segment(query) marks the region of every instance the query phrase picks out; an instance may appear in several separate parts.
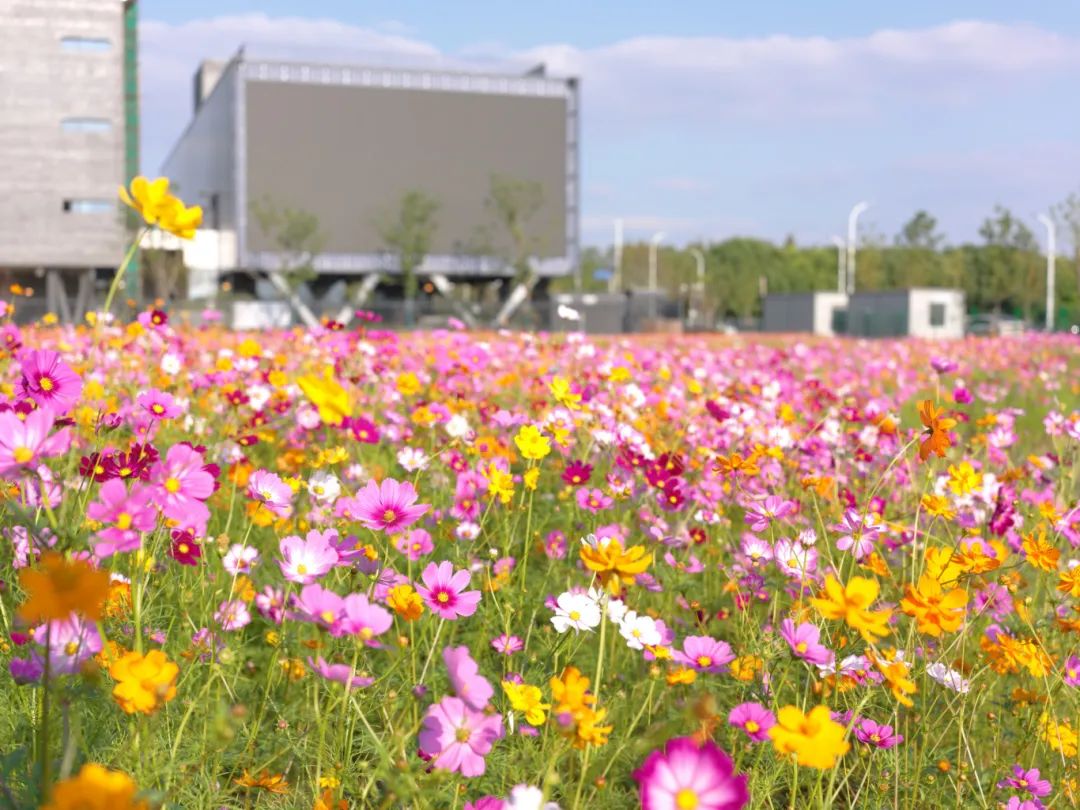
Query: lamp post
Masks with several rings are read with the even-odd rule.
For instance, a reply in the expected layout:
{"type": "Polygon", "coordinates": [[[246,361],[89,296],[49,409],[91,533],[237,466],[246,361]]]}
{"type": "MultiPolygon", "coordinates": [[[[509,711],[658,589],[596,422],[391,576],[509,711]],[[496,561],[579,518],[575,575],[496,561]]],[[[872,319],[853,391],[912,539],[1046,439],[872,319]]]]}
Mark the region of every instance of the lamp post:
{"type": "Polygon", "coordinates": [[[703,320],[705,299],[705,257],[703,252],[698,248],[690,248],[689,251],[694,258],[696,263],[697,285],[697,296],[700,309],[698,313],[698,321],[703,320]]]}
{"type": "Polygon", "coordinates": [[[843,239],[839,236],[833,235],[832,240],[833,244],[837,247],[837,291],[842,294],[846,291],[846,268],[845,259],[846,245],[843,239]]]}
{"type": "Polygon", "coordinates": [[[650,240],[649,259],[649,286],[650,290],[649,313],[651,321],[656,319],[658,283],[658,256],[657,254],[659,245],[666,235],[663,231],[654,234],[650,240]]]}
{"type": "Polygon", "coordinates": [[[613,272],[609,282],[609,293],[613,293],[620,290],[622,282],[623,227],[623,220],[617,217],[614,222],[613,265],[613,272]]]}
{"type": "Polygon", "coordinates": [[[871,206],[868,202],[863,201],[856,204],[849,213],[848,224],[847,259],[846,266],[846,273],[847,291],[849,295],[854,293],[855,289],[856,271],[857,220],[860,214],[871,206]]]}
{"type": "Polygon", "coordinates": [[[1045,320],[1045,328],[1047,332],[1052,332],[1054,327],[1055,286],[1056,240],[1056,229],[1054,221],[1047,214],[1039,214],[1038,219],[1047,229],[1046,311],[1045,320]]]}

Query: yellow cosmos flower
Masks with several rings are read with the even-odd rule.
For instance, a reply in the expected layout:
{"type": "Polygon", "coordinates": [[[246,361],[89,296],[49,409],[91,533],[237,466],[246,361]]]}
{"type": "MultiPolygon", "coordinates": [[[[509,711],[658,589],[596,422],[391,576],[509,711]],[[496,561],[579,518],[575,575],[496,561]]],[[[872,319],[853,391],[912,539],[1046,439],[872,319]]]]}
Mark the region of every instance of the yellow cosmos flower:
{"type": "Polygon", "coordinates": [[[849,751],[850,745],[845,739],[846,732],[844,727],[832,719],[829,708],[824,705],[819,705],[806,714],[796,706],[787,706],[779,710],[776,725],[769,729],[769,735],[777,752],[781,754],[794,754],[799,765],[820,769],[832,768],[838,759],[849,751]]]}
{"type": "Polygon", "coordinates": [[[550,440],[534,425],[526,425],[521,427],[514,439],[516,445],[524,458],[528,460],[541,460],[551,452],[550,440]]]}
{"type": "Polygon", "coordinates": [[[169,191],[169,179],[162,177],[151,180],[139,175],[131,181],[130,190],[120,187],[119,194],[122,201],[141,215],[145,223],[150,226],[155,225],[183,239],[192,239],[197,229],[202,223],[202,209],[198,205],[189,207],[169,191]]]}
{"type": "Polygon", "coordinates": [[[547,712],[552,706],[543,702],[542,692],[538,687],[527,684],[520,684],[502,680],[501,685],[504,692],[507,696],[513,709],[524,714],[525,721],[533,726],[541,726],[546,720],[547,712]]]}
{"type": "Polygon", "coordinates": [[[161,650],[154,650],[145,655],[134,651],[126,654],[109,667],[109,675],[118,682],[113,690],[113,696],[123,711],[129,714],[141,713],[150,714],[175,697],[177,691],[175,683],[179,672],[177,665],[169,660],[161,650]]]}
{"type": "Polygon", "coordinates": [[[581,395],[573,392],[570,385],[569,381],[562,377],[555,376],[549,384],[549,389],[557,401],[564,406],[571,410],[578,410],[581,406],[581,395]]]}
{"type": "Polygon", "coordinates": [[[333,378],[333,369],[327,368],[322,377],[305,376],[298,379],[297,383],[305,395],[317,407],[320,418],[325,423],[329,425],[339,425],[348,417],[352,416],[353,410],[348,392],[333,378]]]}
{"type": "Polygon", "coordinates": [[[60,781],[54,785],[50,801],[42,806],[40,810],[147,810],[149,806],[146,801],[134,799],[138,789],[134,781],[125,773],[109,770],[99,765],[90,763],[83,766],[77,776],[60,781]]]}
{"type": "Polygon", "coordinates": [[[621,542],[614,538],[603,538],[588,542],[583,542],[580,551],[580,557],[586,568],[598,574],[601,581],[614,596],[621,591],[621,583],[630,584],[640,574],[647,570],[652,560],[652,554],[647,553],[643,546],[633,546],[624,550],[621,542]]]}
{"type": "Polygon", "coordinates": [[[868,608],[877,598],[880,586],[876,580],[856,576],[851,578],[846,586],[841,584],[834,576],[829,575],[826,579],[823,597],[811,599],[811,603],[824,618],[845,621],[849,626],[858,631],[867,642],[872,642],[876,636],[883,637],[889,634],[888,620],[891,615],[891,610],[872,611],[868,608]]]}
{"type": "Polygon", "coordinates": [[[945,591],[938,580],[925,574],[919,579],[917,587],[906,586],[906,595],[901,601],[900,606],[904,613],[916,618],[918,631],[934,637],[939,637],[944,633],[955,632],[963,623],[968,596],[966,590],[957,588],[945,591]]]}

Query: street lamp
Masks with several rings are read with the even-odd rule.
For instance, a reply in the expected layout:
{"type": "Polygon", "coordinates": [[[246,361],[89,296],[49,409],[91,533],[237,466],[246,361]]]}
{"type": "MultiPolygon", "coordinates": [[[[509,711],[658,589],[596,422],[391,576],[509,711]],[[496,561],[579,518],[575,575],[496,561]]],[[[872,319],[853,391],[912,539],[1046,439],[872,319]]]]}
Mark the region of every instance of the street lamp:
{"type": "Polygon", "coordinates": [[[833,235],[832,240],[833,244],[837,247],[838,252],[837,257],[837,291],[842,294],[846,291],[846,268],[845,259],[846,245],[843,239],[839,236],[833,235]]]}
{"type": "Polygon", "coordinates": [[[705,258],[704,254],[700,249],[695,247],[688,250],[694,258],[696,263],[697,279],[697,288],[700,310],[699,319],[703,320],[705,305],[705,258]]]}
{"type": "Polygon", "coordinates": [[[871,206],[868,202],[863,201],[856,204],[849,213],[848,223],[847,259],[846,270],[847,292],[852,295],[855,290],[856,264],[857,221],[860,214],[871,206]]]}
{"type": "Polygon", "coordinates": [[[651,320],[656,320],[656,315],[658,277],[658,258],[657,253],[659,245],[667,235],[661,231],[654,234],[650,240],[649,263],[649,279],[650,293],[649,312],[651,320]]]}
{"type": "Polygon", "coordinates": [[[1045,214],[1039,214],[1038,219],[1047,228],[1047,261],[1046,302],[1045,328],[1047,332],[1052,332],[1054,327],[1055,285],[1056,239],[1056,229],[1054,221],[1045,214]]]}
{"type": "Polygon", "coordinates": [[[621,289],[622,279],[623,230],[623,220],[617,217],[614,222],[613,265],[613,272],[609,282],[609,293],[613,293],[621,289]]]}

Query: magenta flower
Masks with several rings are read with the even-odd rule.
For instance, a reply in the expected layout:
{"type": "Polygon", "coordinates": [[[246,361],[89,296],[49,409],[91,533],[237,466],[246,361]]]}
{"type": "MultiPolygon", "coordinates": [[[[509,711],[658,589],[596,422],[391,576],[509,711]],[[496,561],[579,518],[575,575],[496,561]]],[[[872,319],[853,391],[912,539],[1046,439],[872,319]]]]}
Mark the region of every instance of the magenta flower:
{"type": "Polygon", "coordinates": [[[157,510],[152,506],[153,489],[135,482],[129,493],[122,479],[115,478],[107,481],[100,488],[98,501],[91,502],[87,508],[87,516],[97,522],[110,525],[97,533],[99,540],[94,546],[94,554],[101,560],[115,553],[133,551],[141,545],[141,533],[153,530],[157,520],[157,510]]]}
{"type": "Polygon", "coordinates": [[[67,452],[71,442],[71,429],[66,427],[49,436],[54,424],[54,416],[48,409],[38,409],[27,414],[24,421],[12,410],[0,412],[0,476],[6,476],[15,470],[35,464],[43,457],[56,456],[67,452]]]}
{"type": "Polygon", "coordinates": [[[700,747],[688,736],[669,740],[664,748],[653,751],[632,777],[639,783],[642,810],[672,810],[686,808],[697,810],[737,810],[745,806],[749,800],[745,775],[734,775],[731,758],[710,740],[700,747]]]}
{"type": "Polygon", "coordinates": [[[338,594],[324,589],[315,583],[303,587],[299,596],[294,597],[294,606],[297,611],[297,618],[318,624],[327,629],[334,630],[344,609],[344,600],[338,594]]]}
{"type": "Polygon", "coordinates": [[[524,643],[522,639],[515,635],[509,635],[504,633],[492,640],[491,645],[496,651],[503,655],[509,656],[521,651],[524,649],[524,643]]]}
{"type": "Polygon", "coordinates": [[[864,718],[857,723],[853,729],[854,736],[861,742],[876,748],[886,749],[894,747],[903,741],[903,735],[895,734],[892,726],[885,724],[879,724],[869,718],[864,718]]]}
{"type": "Polygon", "coordinates": [[[303,585],[310,584],[330,571],[338,563],[339,555],[331,541],[337,538],[336,532],[322,532],[313,529],[307,533],[305,540],[293,534],[282,538],[279,544],[279,549],[284,559],[278,561],[285,580],[303,585]]]}
{"type": "Polygon", "coordinates": [[[160,420],[177,418],[182,412],[172,395],[155,389],[138,394],[136,398],[136,404],[146,412],[151,418],[160,420]]]}
{"type": "Polygon", "coordinates": [[[470,591],[463,590],[468,586],[471,576],[468,570],[460,570],[455,573],[451,562],[445,561],[438,564],[430,563],[421,574],[422,586],[418,585],[416,590],[431,611],[443,619],[454,620],[460,617],[474,615],[482,594],[477,590],[470,591]]]}
{"type": "Polygon", "coordinates": [[[735,656],[730,646],[727,642],[716,640],[708,636],[691,636],[684,639],[682,651],[673,651],[673,659],[696,670],[713,673],[722,672],[730,662],[734,660],[735,656]]]}
{"type": "Polygon", "coordinates": [[[782,518],[794,512],[796,507],[795,503],[774,495],[769,495],[761,502],[757,503],[745,513],[745,520],[750,529],[755,532],[762,532],[766,530],[772,521],[782,518]]]}
{"type": "Polygon", "coordinates": [[[562,479],[566,484],[574,486],[583,486],[588,483],[594,468],[587,463],[580,461],[573,461],[566,466],[562,474],[562,479]]]}
{"type": "Polygon", "coordinates": [[[205,469],[203,456],[189,445],[181,443],[171,446],[164,459],[159,460],[151,469],[150,480],[156,486],[155,496],[159,506],[166,517],[178,522],[181,528],[199,528],[199,535],[209,519],[209,511],[203,502],[214,493],[214,476],[205,469]]]}
{"type": "Polygon", "coordinates": [[[330,664],[320,656],[315,659],[308,657],[307,661],[310,667],[318,674],[325,679],[348,685],[352,688],[366,688],[374,683],[375,679],[371,677],[355,675],[350,666],[346,664],[330,664]]]}
{"type": "Polygon", "coordinates": [[[997,783],[997,787],[1003,789],[1014,789],[1026,791],[1034,797],[1045,797],[1051,792],[1052,786],[1048,780],[1042,778],[1039,769],[1034,768],[1026,770],[1020,765],[1014,765],[1012,769],[1013,775],[997,783]]]}
{"type": "Polygon", "coordinates": [[[1066,684],[1073,687],[1080,686],[1080,658],[1076,655],[1070,655],[1065,664],[1064,669],[1064,674],[1063,679],[1066,684]]]}
{"type": "Polygon", "coordinates": [[[482,775],[486,768],[485,757],[490,751],[495,741],[504,735],[501,715],[487,715],[471,708],[460,698],[447,696],[429,708],[426,712],[418,740],[421,751],[433,758],[433,766],[471,777],[482,775]]]}
{"type": "Polygon", "coordinates": [[[444,648],[443,657],[454,693],[470,707],[479,710],[486,707],[494,691],[489,681],[479,674],[478,666],[471,656],[466,646],[444,648]]]}
{"type": "Polygon", "coordinates": [[[365,594],[350,594],[344,598],[340,617],[331,635],[354,635],[369,646],[377,646],[373,639],[388,630],[393,622],[392,615],[383,607],[371,603],[365,594]]]}
{"type": "Polygon", "coordinates": [[[388,477],[380,485],[371,480],[354,498],[357,520],[367,528],[392,534],[396,533],[412,524],[428,511],[429,505],[415,505],[419,496],[410,482],[400,483],[388,477]]]}
{"type": "Polygon", "coordinates": [[[19,355],[22,375],[16,388],[16,394],[21,399],[31,399],[41,408],[49,411],[56,416],[63,416],[73,409],[81,393],[82,387],[81,378],[67,365],[61,359],[57,352],[49,350],[26,350],[19,355]]]}
{"type": "Polygon", "coordinates": [[[791,618],[782,621],[780,634],[789,645],[795,656],[814,665],[827,665],[834,660],[834,653],[819,642],[820,636],[820,629],[814,624],[808,622],[800,623],[797,627],[791,618]]]}
{"type": "Polygon", "coordinates": [[[270,511],[279,517],[290,517],[292,510],[293,491],[279,476],[264,469],[260,469],[252,473],[248,480],[248,488],[247,493],[249,497],[260,502],[270,511]]]}
{"type": "Polygon", "coordinates": [[[768,730],[777,723],[775,717],[770,711],[760,704],[755,702],[748,702],[740,704],[732,709],[728,717],[728,722],[732,725],[742,729],[752,741],[759,742],[768,739],[768,730]]]}
{"type": "Polygon", "coordinates": [[[417,561],[423,556],[432,552],[434,547],[430,534],[425,529],[414,529],[396,538],[394,542],[394,547],[412,561],[417,561]]]}

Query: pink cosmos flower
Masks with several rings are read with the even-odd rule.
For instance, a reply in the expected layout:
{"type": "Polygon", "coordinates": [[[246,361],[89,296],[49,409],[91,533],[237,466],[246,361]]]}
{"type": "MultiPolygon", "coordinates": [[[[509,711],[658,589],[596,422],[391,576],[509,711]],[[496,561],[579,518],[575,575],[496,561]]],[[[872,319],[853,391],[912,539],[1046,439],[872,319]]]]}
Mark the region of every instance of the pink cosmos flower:
{"type": "Polygon", "coordinates": [[[769,495],[761,502],[756,504],[746,512],[745,517],[746,523],[753,532],[762,532],[766,530],[772,521],[782,518],[794,512],[796,507],[795,503],[774,495],[769,495]]]}
{"type": "Polygon", "coordinates": [[[390,534],[395,534],[412,524],[428,511],[429,505],[416,505],[418,495],[412,484],[407,482],[401,483],[387,477],[380,485],[371,480],[354,498],[356,519],[367,528],[377,531],[384,531],[390,534]]]}
{"type": "Polygon", "coordinates": [[[81,393],[82,387],[81,378],[64,363],[57,352],[49,350],[26,350],[19,355],[22,375],[16,389],[17,396],[21,399],[31,399],[41,408],[49,411],[58,416],[63,416],[73,409],[81,393]]]}
{"type": "Polygon", "coordinates": [[[228,551],[223,559],[223,566],[228,573],[233,576],[249,573],[259,560],[259,552],[255,547],[239,544],[233,544],[228,551]]]}
{"type": "Polygon", "coordinates": [[[365,594],[350,594],[343,599],[342,612],[335,629],[331,631],[333,635],[354,635],[369,646],[378,646],[372,639],[388,630],[393,622],[392,615],[383,607],[371,603],[365,594]]]}
{"type": "Polygon", "coordinates": [[[586,510],[594,514],[610,507],[614,503],[613,499],[606,495],[599,489],[594,488],[590,489],[583,487],[577,490],[575,498],[579,508],[586,510]]]}
{"type": "Polygon", "coordinates": [[[102,641],[96,623],[88,623],[73,614],[71,618],[61,621],[52,621],[34,628],[33,637],[36,642],[46,647],[50,671],[53,676],[80,673],[83,664],[102,650],[102,641]]]}
{"type": "Polygon", "coordinates": [[[249,497],[260,502],[270,511],[279,517],[290,517],[292,510],[293,491],[279,476],[266,470],[261,469],[252,473],[248,480],[248,487],[247,492],[249,497]]]}
{"type": "Polygon", "coordinates": [[[831,527],[843,535],[838,539],[836,545],[839,550],[844,551],[850,550],[856,559],[861,559],[873,551],[874,543],[881,531],[870,512],[865,517],[865,522],[861,512],[855,509],[848,509],[845,513],[843,522],[831,527]]]}
{"type": "Polygon", "coordinates": [[[477,590],[470,591],[463,590],[468,586],[471,576],[468,570],[460,570],[455,573],[451,562],[444,561],[438,564],[430,563],[421,574],[422,585],[417,586],[417,592],[424,600],[428,608],[443,619],[454,620],[459,617],[474,615],[482,594],[477,590]]]}
{"type": "Polygon", "coordinates": [[[471,656],[466,646],[444,648],[443,657],[454,693],[470,707],[479,710],[486,707],[494,691],[489,681],[479,674],[478,666],[471,656]]]}
{"type": "Polygon", "coordinates": [[[27,414],[24,421],[12,410],[0,412],[0,476],[5,476],[20,468],[30,466],[43,457],[56,456],[66,453],[71,443],[71,429],[66,427],[49,436],[55,422],[52,412],[46,409],[38,409],[27,414]]]}
{"type": "Polygon", "coordinates": [[[460,698],[447,696],[427,709],[418,739],[420,750],[433,758],[433,766],[455,772],[467,777],[481,776],[485,771],[486,765],[484,757],[489,753],[495,741],[504,735],[501,715],[487,715],[471,708],[460,698]]]}
{"type": "Polygon", "coordinates": [[[760,704],[755,702],[747,702],[734,707],[729,714],[728,722],[732,725],[742,729],[750,739],[756,742],[761,742],[768,739],[768,730],[777,723],[775,717],[770,711],[760,704]]]}
{"type": "Polygon", "coordinates": [[[328,629],[334,629],[344,609],[344,600],[338,594],[324,589],[315,583],[303,587],[299,596],[294,597],[294,606],[298,612],[296,618],[316,623],[328,629]]]}
{"type": "Polygon", "coordinates": [[[139,393],[136,399],[136,403],[150,417],[157,420],[172,419],[181,415],[182,411],[171,394],[156,389],[139,393]]]}
{"type": "Polygon", "coordinates": [[[405,555],[410,561],[417,561],[423,556],[432,552],[434,547],[430,534],[425,529],[415,529],[395,538],[394,545],[397,550],[405,555]]]}
{"type": "Polygon", "coordinates": [[[864,718],[857,723],[853,730],[854,736],[861,742],[876,748],[885,749],[894,747],[903,741],[903,735],[895,734],[892,726],[885,724],[880,724],[868,718],[864,718]]]}
{"type": "Polygon", "coordinates": [[[1066,684],[1073,687],[1080,686],[1080,657],[1074,655],[1070,655],[1066,662],[1064,669],[1064,674],[1063,679],[1066,684]]]}
{"type": "Polygon", "coordinates": [[[780,634],[789,645],[795,656],[815,665],[824,665],[830,663],[834,658],[834,653],[819,642],[820,636],[820,629],[814,624],[808,622],[800,623],[797,627],[792,619],[783,619],[780,634]]]}
{"type": "Polygon", "coordinates": [[[707,636],[691,636],[684,639],[682,651],[674,651],[672,656],[676,661],[696,670],[713,673],[722,672],[730,662],[734,660],[735,656],[729,644],[723,641],[719,641],[707,636]]]}
{"type": "Polygon", "coordinates": [[[209,511],[203,502],[214,493],[214,476],[206,470],[203,455],[186,444],[176,444],[171,447],[164,458],[155,463],[150,473],[150,482],[156,486],[155,498],[164,515],[179,523],[180,528],[197,528],[197,534],[202,535],[205,526],[209,519],[209,511]]]}
{"type": "Polygon", "coordinates": [[[745,806],[749,800],[746,775],[734,775],[731,758],[710,740],[700,747],[688,736],[669,740],[665,747],[652,752],[632,777],[639,783],[642,810],[673,810],[677,808],[693,808],[697,810],[737,810],[745,806]]]}
{"type": "Polygon", "coordinates": [[[498,653],[509,656],[521,651],[524,649],[524,643],[522,639],[515,635],[509,635],[504,633],[492,640],[491,645],[498,653]]]}
{"type": "Polygon", "coordinates": [[[1012,767],[1012,776],[998,782],[997,787],[1001,789],[1015,789],[1025,791],[1037,798],[1045,797],[1051,792],[1052,786],[1049,780],[1041,778],[1040,770],[1036,768],[1026,769],[1018,764],[1012,767]]]}
{"type": "Polygon", "coordinates": [[[88,517],[100,523],[112,525],[96,533],[99,540],[94,546],[94,555],[102,560],[115,553],[132,551],[138,548],[141,542],[141,533],[153,530],[157,520],[157,513],[152,504],[153,489],[135,482],[129,493],[122,479],[115,478],[107,481],[100,488],[98,501],[90,503],[87,508],[88,517]]]}
{"type": "Polygon", "coordinates": [[[315,659],[308,657],[307,661],[310,667],[318,674],[325,679],[348,685],[352,688],[366,688],[374,683],[375,679],[371,677],[355,675],[349,664],[330,664],[320,656],[315,659]]]}
{"type": "Polygon", "coordinates": [[[279,549],[284,559],[278,561],[285,580],[303,585],[310,584],[330,571],[338,562],[339,556],[331,541],[337,537],[336,532],[322,532],[313,529],[307,533],[305,540],[293,534],[282,538],[279,544],[279,549]]]}
{"type": "Polygon", "coordinates": [[[276,624],[281,624],[284,617],[284,591],[268,585],[256,596],[254,601],[256,608],[260,615],[276,624]]]}
{"type": "Polygon", "coordinates": [[[214,616],[214,617],[224,630],[229,631],[241,629],[251,622],[251,616],[246,604],[240,599],[222,602],[214,616]]]}

